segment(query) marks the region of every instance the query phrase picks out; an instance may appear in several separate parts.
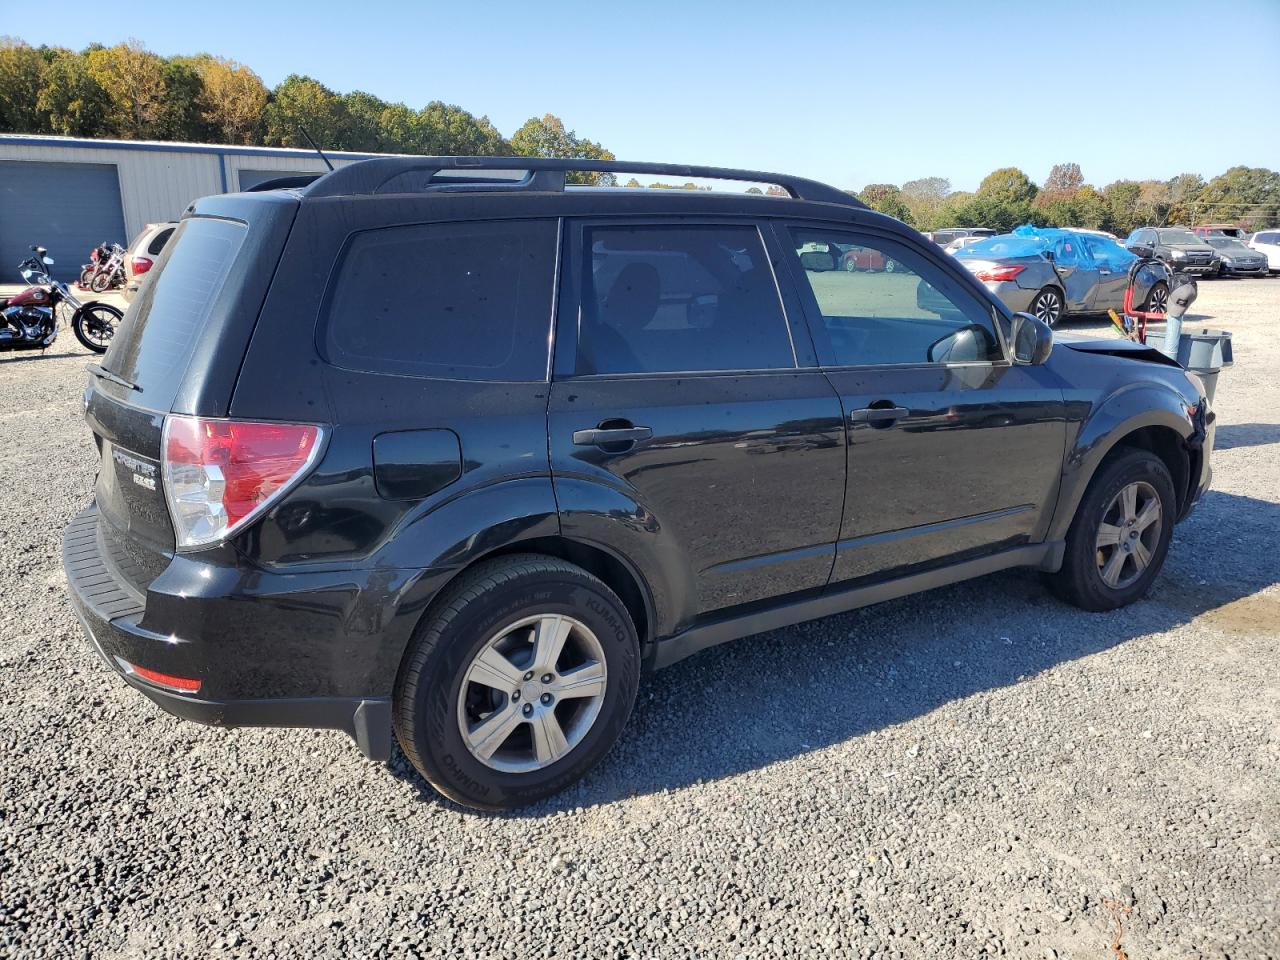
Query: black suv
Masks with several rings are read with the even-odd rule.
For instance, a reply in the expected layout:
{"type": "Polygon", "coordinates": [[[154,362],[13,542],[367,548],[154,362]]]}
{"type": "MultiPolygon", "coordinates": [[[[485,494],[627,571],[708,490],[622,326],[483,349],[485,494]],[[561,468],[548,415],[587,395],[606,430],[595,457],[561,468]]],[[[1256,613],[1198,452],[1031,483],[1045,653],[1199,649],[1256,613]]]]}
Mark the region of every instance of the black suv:
{"type": "Polygon", "coordinates": [[[1199,382],[1158,352],[1127,341],[1059,341],[1033,316],[1009,313],[965,269],[916,232],[821,183],[747,171],[650,164],[518,159],[386,158],[192,204],[85,390],[85,413],[101,455],[95,500],[66,530],[63,553],[74,607],[108,666],[170,713],[212,724],[333,727],[348,731],[371,759],[390,756],[393,730],[414,766],[445,795],[473,807],[508,808],[546,796],[579,779],[618,740],[644,673],[721,642],[1015,566],[1039,568],[1062,598],[1094,611],[1137,600],[1161,569],[1174,527],[1207,487],[1214,418],[1199,382]],[[790,198],[697,191],[565,189],[566,171],[710,177],[779,184],[790,198]],[[894,261],[894,273],[844,272],[838,258],[852,248],[894,261]]]}
{"type": "Polygon", "coordinates": [[[1207,275],[1219,273],[1220,267],[1220,257],[1214,247],[1184,226],[1157,228],[1148,227],[1135,230],[1124,243],[1125,247],[1138,256],[1159,259],[1172,269],[1194,275],[1207,275]]]}

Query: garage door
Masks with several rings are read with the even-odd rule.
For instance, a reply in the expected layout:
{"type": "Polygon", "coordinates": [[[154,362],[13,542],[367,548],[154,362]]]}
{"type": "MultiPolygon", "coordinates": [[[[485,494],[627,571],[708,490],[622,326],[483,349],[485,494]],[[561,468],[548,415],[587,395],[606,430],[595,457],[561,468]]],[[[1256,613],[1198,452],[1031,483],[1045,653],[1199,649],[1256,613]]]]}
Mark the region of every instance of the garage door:
{"type": "Polygon", "coordinates": [[[318,176],[315,171],[262,170],[243,169],[238,170],[239,189],[245,191],[261,183],[278,178],[298,176],[318,176]]]}
{"type": "Polygon", "coordinates": [[[44,245],[55,262],[54,276],[67,281],[78,277],[81,264],[87,262],[92,247],[104,241],[127,245],[131,238],[125,235],[117,168],[112,164],[93,164],[0,160],[0,283],[18,282],[16,264],[28,255],[31,244],[44,245]]]}

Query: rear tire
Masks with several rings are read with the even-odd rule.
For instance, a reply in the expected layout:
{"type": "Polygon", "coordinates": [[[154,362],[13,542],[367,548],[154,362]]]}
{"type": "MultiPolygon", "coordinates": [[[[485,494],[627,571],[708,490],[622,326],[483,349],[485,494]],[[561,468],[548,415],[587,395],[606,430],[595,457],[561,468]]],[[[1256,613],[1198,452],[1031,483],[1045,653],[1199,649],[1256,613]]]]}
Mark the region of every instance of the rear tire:
{"type": "Polygon", "coordinates": [[[1160,571],[1166,558],[1177,512],[1177,501],[1173,482],[1163,461],[1150,451],[1132,448],[1105,462],[1091,482],[1077,510],[1067,536],[1063,565],[1059,571],[1046,577],[1050,589],[1062,600],[1086,610],[1100,612],[1127,605],[1145,595],[1160,571]]]}
{"type": "Polygon", "coordinates": [[[1150,290],[1141,308],[1143,312],[1167,313],[1168,287],[1164,281],[1158,281],[1150,290]]]}
{"type": "Polygon", "coordinates": [[[406,755],[423,777],[445,796],[461,804],[487,810],[507,810],[535,802],[574,784],[614,746],[632,710],[641,667],[638,636],[625,606],[607,585],[581,568],[553,557],[529,554],[499,558],[479,565],[450,587],[416,631],[397,678],[393,703],[394,728],[406,755]],[[540,657],[544,637],[552,653],[540,657]]]}
{"type": "Polygon", "coordinates": [[[1047,286],[1039,291],[1029,308],[1029,312],[1051,327],[1055,327],[1065,314],[1065,305],[1062,293],[1057,287],[1047,286]]]}
{"type": "Polygon", "coordinates": [[[105,292],[110,285],[108,275],[103,271],[97,271],[90,280],[90,288],[93,292],[100,293],[105,292]]]}

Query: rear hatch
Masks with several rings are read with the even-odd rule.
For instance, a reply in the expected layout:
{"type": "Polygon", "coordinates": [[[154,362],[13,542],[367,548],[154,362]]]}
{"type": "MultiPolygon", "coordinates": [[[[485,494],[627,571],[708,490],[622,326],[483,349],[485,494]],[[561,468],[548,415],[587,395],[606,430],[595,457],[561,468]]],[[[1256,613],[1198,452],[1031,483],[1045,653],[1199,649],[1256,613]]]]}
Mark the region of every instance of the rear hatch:
{"type": "Polygon", "coordinates": [[[173,555],[175,536],[165,497],[160,461],[165,417],[171,412],[225,417],[238,371],[297,202],[286,212],[267,194],[250,198],[222,197],[201,201],[178,227],[140,291],[86,393],[86,416],[101,456],[95,491],[102,551],[121,581],[140,595],[164,569],[173,555]]]}

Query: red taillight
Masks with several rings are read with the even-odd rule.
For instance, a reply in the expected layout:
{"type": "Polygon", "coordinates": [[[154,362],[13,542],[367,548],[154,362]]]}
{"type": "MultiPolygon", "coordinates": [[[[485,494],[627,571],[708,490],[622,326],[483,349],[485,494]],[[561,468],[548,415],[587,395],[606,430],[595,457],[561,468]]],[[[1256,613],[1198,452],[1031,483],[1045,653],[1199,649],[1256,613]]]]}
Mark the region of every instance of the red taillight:
{"type": "Polygon", "coordinates": [[[143,274],[149,271],[153,265],[153,261],[149,258],[141,256],[134,256],[132,259],[132,268],[135,275],[143,274]]]}
{"type": "Polygon", "coordinates": [[[975,272],[975,277],[979,280],[985,282],[1002,282],[1014,280],[1026,267],[1014,265],[1012,266],[999,266],[986,269],[975,272]]]}
{"type": "Polygon", "coordinates": [[[197,546],[226,538],[264,509],[308,469],[317,456],[322,430],[316,425],[225,420],[173,415],[165,421],[163,472],[165,491],[179,546],[197,546]]]}
{"type": "Polygon", "coordinates": [[[139,666],[116,658],[125,667],[126,671],[152,684],[176,691],[187,693],[195,693],[199,691],[202,682],[198,679],[181,677],[170,675],[139,666]]]}

